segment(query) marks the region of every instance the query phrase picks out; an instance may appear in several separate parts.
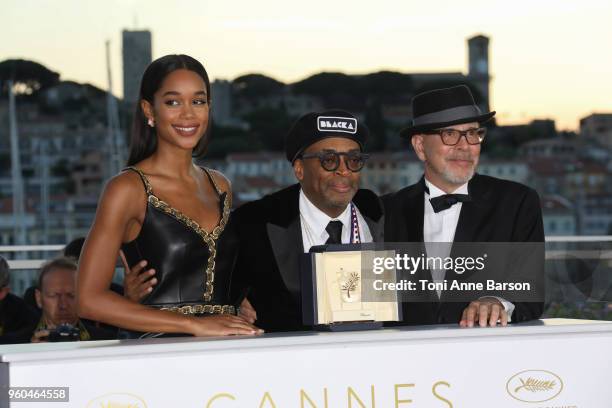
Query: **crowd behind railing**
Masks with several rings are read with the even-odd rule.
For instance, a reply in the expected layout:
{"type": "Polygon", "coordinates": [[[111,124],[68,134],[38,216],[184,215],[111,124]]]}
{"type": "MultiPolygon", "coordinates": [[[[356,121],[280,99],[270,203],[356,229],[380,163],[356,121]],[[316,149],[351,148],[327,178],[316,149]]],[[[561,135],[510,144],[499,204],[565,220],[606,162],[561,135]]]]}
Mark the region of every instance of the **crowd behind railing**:
{"type": "MultiPolygon", "coordinates": [[[[85,238],[77,238],[65,246],[51,245],[1,247],[0,252],[11,253],[16,258],[15,253],[32,252],[46,254],[59,251],[60,255],[45,259],[14,259],[9,262],[0,255],[0,344],[117,339],[118,328],[101,323],[78,318],[76,302],[76,285],[78,260],[85,238]],[[37,268],[37,277],[21,296],[11,292],[11,274],[37,268]]],[[[612,237],[548,237],[547,242],[547,291],[544,318],[555,317],[600,320],[612,320],[612,280],[608,271],[612,252],[606,248],[612,243],[612,237]]],[[[122,282],[124,270],[119,261],[114,280],[122,282]]],[[[111,289],[121,295],[125,295],[122,284],[112,283],[111,289]]]]}
{"type": "MultiPolygon", "coordinates": [[[[78,318],[76,299],[76,285],[78,262],[84,239],[80,238],[71,242],[62,249],[61,254],[46,261],[39,267],[36,282],[26,289],[22,297],[10,291],[10,269],[8,261],[0,256],[0,316],[0,344],[31,343],[46,342],[113,339],[117,337],[117,329],[100,323],[85,320],[78,318]]],[[[30,267],[41,262],[36,260],[17,260],[12,262],[24,267],[30,267]]],[[[122,288],[114,283],[112,288],[122,294],[122,288]]],[[[54,249],[50,247],[42,247],[38,249],[48,251],[54,249]]]]}

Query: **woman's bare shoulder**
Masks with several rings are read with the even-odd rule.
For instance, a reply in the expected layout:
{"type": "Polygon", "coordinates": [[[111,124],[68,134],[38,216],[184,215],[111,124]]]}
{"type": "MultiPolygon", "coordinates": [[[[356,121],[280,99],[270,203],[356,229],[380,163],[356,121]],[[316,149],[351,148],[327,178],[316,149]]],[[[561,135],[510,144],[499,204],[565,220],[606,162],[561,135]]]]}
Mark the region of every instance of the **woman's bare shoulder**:
{"type": "Polygon", "coordinates": [[[132,207],[136,204],[146,201],[146,192],[145,187],[141,178],[135,171],[126,170],[107,180],[102,197],[102,201],[112,204],[112,203],[121,204],[124,208],[128,207],[132,207]]]}

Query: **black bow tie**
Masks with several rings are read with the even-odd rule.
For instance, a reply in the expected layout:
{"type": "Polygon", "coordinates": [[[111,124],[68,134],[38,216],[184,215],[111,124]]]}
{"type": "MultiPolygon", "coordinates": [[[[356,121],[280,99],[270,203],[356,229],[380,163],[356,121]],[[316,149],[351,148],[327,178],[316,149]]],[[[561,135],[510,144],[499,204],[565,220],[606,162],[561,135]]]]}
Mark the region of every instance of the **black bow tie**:
{"type": "MultiPolygon", "coordinates": [[[[445,210],[460,202],[468,202],[472,200],[470,196],[466,194],[446,194],[437,197],[431,198],[429,200],[435,213],[437,213],[445,210]]],[[[425,188],[426,194],[430,194],[429,189],[426,185],[425,188]]]]}

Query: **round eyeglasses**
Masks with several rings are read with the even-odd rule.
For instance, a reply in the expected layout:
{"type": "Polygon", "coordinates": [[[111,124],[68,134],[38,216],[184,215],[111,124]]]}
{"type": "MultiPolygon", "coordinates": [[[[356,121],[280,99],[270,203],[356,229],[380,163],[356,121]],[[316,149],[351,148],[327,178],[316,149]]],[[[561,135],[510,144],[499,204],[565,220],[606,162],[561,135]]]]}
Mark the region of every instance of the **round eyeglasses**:
{"type": "Polygon", "coordinates": [[[331,172],[336,171],[340,165],[340,157],[344,155],[344,162],[346,167],[352,172],[357,172],[361,171],[369,157],[368,154],[357,152],[347,152],[325,151],[320,152],[303,154],[299,158],[306,159],[315,158],[319,159],[321,165],[324,170],[331,172]]]}
{"type": "Polygon", "coordinates": [[[477,145],[482,143],[486,135],[487,129],[482,127],[480,128],[473,128],[463,131],[456,129],[449,128],[447,129],[439,129],[426,132],[428,134],[435,134],[439,135],[442,141],[445,145],[453,146],[458,144],[462,136],[464,136],[468,144],[473,145],[477,145]]]}

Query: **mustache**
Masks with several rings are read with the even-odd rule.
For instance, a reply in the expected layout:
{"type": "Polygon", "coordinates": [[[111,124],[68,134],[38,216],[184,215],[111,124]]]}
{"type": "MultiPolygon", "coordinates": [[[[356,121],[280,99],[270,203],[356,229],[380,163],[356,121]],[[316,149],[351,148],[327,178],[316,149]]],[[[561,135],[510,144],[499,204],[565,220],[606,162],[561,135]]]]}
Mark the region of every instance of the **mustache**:
{"type": "Polygon", "coordinates": [[[471,154],[467,153],[456,153],[446,158],[448,159],[445,160],[460,160],[473,162],[475,161],[473,156],[471,154]]]}
{"type": "Polygon", "coordinates": [[[340,185],[345,186],[356,187],[358,186],[358,182],[348,178],[338,177],[339,178],[330,179],[327,183],[327,185],[340,185]]]}

